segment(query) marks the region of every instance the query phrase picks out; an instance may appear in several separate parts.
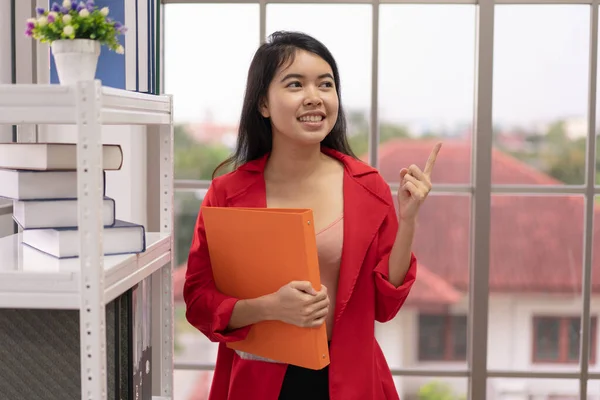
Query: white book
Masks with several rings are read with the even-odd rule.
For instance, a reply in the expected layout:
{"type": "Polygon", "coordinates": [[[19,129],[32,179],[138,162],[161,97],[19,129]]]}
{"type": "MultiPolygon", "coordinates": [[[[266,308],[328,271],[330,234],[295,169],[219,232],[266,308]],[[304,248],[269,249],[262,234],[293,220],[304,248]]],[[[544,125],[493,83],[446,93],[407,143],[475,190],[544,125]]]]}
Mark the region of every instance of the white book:
{"type": "MultiPolygon", "coordinates": [[[[5,169],[0,169],[0,197],[16,200],[68,199],[74,199],[78,197],[77,188],[77,171],[36,171],[5,169]]],[[[105,192],[105,173],[103,173],[102,183],[103,189],[103,195],[105,192]]]]}
{"type": "MultiPolygon", "coordinates": [[[[19,143],[0,143],[0,168],[27,170],[38,170],[42,171],[55,170],[75,170],[77,167],[77,145],[74,143],[46,143],[23,142],[19,143]]],[[[123,160],[123,154],[120,145],[112,144],[103,144],[102,151],[103,170],[120,170],[123,160]]]]}
{"type": "MultiPolygon", "coordinates": [[[[63,200],[39,200],[17,201],[13,202],[13,218],[18,225],[23,229],[58,228],[76,228],[78,225],[78,199],[65,199],[63,200]]],[[[115,222],[115,203],[114,199],[104,197],[102,207],[102,220],[103,226],[112,226],[115,222]]]]}
{"type": "MultiPolygon", "coordinates": [[[[80,241],[78,229],[64,228],[52,228],[50,229],[36,229],[24,230],[22,233],[22,243],[57,258],[66,258],[79,257],[80,254],[79,249],[80,241]]],[[[145,230],[144,226],[131,223],[126,221],[116,220],[114,225],[110,227],[104,227],[103,232],[103,254],[107,255],[128,254],[144,252],[146,248],[145,237],[145,230]]]]}

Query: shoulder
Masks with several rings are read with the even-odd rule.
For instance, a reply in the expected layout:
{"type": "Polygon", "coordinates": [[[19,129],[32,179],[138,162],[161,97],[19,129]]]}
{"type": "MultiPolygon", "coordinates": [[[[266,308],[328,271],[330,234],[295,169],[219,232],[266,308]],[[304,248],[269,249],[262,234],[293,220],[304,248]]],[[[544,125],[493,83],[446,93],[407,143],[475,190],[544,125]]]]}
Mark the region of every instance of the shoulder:
{"type": "Polygon", "coordinates": [[[344,156],[342,161],[343,161],[349,174],[361,184],[365,188],[372,193],[379,197],[386,202],[391,202],[391,192],[389,184],[385,180],[377,169],[362,161],[363,160],[356,159],[350,156],[344,156]]]}
{"type": "Polygon", "coordinates": [[[260,171],[254,168],[255,161],[251,161],[230,172],[214,178],[211,182],[209,189],[212,198],[215,203],[221,205],[225,204],[226,200],[239,194],[258,181],[261,176],[260,171]]]}

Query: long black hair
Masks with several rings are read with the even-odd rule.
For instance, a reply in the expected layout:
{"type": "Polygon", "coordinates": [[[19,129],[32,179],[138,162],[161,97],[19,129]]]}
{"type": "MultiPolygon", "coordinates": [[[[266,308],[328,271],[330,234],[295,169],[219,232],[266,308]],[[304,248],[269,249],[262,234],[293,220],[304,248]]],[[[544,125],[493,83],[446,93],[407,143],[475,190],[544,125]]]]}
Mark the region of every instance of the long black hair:
{"type": "Polygon", "coordinates": [[[293,62],[297,50],[303,50],[317,55],[326,61],[332,69],[339,102],[339,107],[337,120],[332,130],[323,140],[321,144],[325,146],[356,158],[349,145],[346,134],[346,120],[341,100],[340,80],[337,65],[330,51],[318,40],[304,33],[294,32],[278,31],[269,36],[268,40],[258,48],[249,67],[246,88],[241,115],[235,152],[215,169],[213,173],[213,179],[221,168],[228,166],[237,167],[245,163],[259,158],[270,152],[272,148],[272,132],[270,120],[262,116],[260,112],[260,103],[267,95],[268,88],[278,68],[288,62],[293,62]]]}

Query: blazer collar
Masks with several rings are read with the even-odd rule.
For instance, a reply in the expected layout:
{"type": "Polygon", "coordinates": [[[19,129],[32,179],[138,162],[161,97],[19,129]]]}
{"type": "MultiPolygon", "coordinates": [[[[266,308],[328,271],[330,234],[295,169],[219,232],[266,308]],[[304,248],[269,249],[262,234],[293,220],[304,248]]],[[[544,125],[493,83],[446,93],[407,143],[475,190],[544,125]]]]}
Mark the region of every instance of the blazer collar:
{"type": "MultiPolygon", "coordinates": [[[[327,147],[321,147],[322,152],[342,162],[350,175],[357,177],[376,172],[375,169],[362,162],[357,161],[345,154],[327,147]]],[[[249,161],[237,169],[250,172],[263,173],[270,153],[268,153],[263,156],[255,160],[249,161]]]]}
{"type": "MultiPolygon", "coordinates": [[[[370,179],[369,175],[377,172],[377,170],[362,162],[335,150],[323,147],[322,152],[341,161],[345,165],[344,182],[344,237],[335,311],[335,322],[341,317],[352,294],[367,253],[381,226],[393,205],[388,196],[382,196],[383,190],[373,183],[381,179],[370,179]]],[[[242,173],[239,179],[232,180],[228,185],[227,206],[252,208],[257,207],[266,207],[266,190],[263,172],[268,158],[268,154],[258,159],[251,161],[239,167],[238,172],[242,173]]],[[[374,265],[367,268],[373,269],[374,265]]]]}

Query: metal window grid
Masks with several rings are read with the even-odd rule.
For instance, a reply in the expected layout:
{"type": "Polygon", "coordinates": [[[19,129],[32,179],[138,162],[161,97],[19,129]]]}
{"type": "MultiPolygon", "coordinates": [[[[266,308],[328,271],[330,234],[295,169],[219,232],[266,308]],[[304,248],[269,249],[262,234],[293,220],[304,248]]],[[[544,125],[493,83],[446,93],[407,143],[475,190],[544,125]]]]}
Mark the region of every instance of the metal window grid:
{"type": "MultiPolygon", "coordinates": [[[[266,34],[267,4],[372,4],[372,42],[371,113],[369,137],[369,160],[372,166],[378,167],[379,120],[378,115],[378,76],[379,6],[383,4],[470,4],[475,5],[477,13],[475,91],[475,108],[473,118],[474,133],[472,141],[472,183],[463,185],[437,184],[431,195],[465,194],[472,197],[470,259],[468,354],[467,368],[463,370],[395,369],[391,372],[397,376],[468,377],[469,400],[485,400],[487,378],[534,378],[579,379],[580,400],[587,399],[587,385],[589,379],[600,379],[600,373],[588,373],[589,352],[591,279],[594,197],[600,193],[600,187],[595,186],[596,138],[596,103],[598,36],[598,6],[599,0],[361,0],[219,0],[220,4],[259,4],[259,36],[262,44],[266,34]],[[495,185],[491,181],[493,70],[495,6],[508,4],[563,5],[590,5],[590,34],[588,100],[588,129],[585,184],[581,185],[547,186],[509,185],[495,185]],[[488,344],[487,339],[488,328],[490,209],[492,194],[535,195],[581,195],[585,196],[582,303],[582,323],[579,370],[568,372],[539,372],[503,370],[490,370],[487,365],[488,344]]],[[[211,181],[175,180],[175,190],[195,190],[208,188],[211,181]]],[[[175,369],[213,370],[214,365],[175,362],[175,369]]],[[[207,0],[162,0],[163,7],[168,4],[207,4],[215,2],[207,0]]],[[[391,183],[392,190],[397,189],[397,184],[391,183]]]]}

